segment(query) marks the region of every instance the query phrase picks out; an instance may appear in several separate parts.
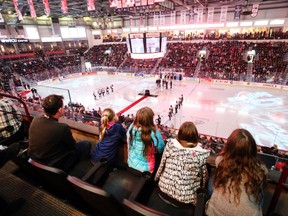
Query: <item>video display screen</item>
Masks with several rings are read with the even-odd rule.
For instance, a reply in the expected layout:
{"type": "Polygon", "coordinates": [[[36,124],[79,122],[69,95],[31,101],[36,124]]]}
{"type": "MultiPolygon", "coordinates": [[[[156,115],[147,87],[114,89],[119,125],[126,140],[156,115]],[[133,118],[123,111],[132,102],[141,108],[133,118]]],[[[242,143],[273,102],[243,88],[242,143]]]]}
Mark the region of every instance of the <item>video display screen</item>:
{"type": "Polygon", "coordinates": [[[131,39],[131,44],[132,50],[131,48],[132,53],[144,53],[144,48],[143,39],[141,38],[134,38],[136,39],[131,39]]]}
{"type": "Polygon", "coordinates": [[[147,38],[146,41],[147,53],[161,52],[160,51],[160,38],[147,38]]]}
{"type": "Polygon", "coordinates": [[[135,33],[129,34],[129,36],[127,42],[127,47],[129,52],[132,53],[141,54],[145,54],[149,53],[151,54],[155,53],[166,52],[167,48],[167,40],[166,36],[162,35],[164,33],[155,32],[151,32],[153,33],[135,33]]]}
{"type": "Polygon", "coordinates": [[[165,54],[167,50],[167,38],[164,33],[158,32],[146,32],[142,33],[132,33],[128,35],[127,44],[127,48],[131,55],[131,58],[138,59],[162,58],[165,54]]]}

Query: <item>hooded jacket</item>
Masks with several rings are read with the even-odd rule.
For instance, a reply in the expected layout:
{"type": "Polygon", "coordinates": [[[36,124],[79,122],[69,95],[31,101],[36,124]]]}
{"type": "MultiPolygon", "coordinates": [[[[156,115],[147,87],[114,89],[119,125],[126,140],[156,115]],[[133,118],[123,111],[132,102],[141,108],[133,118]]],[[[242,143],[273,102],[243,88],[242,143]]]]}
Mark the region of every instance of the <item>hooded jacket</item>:
{"type": "Polygon", "coordinates": [[[155,134],[152,130],[151,133],[151,144],[155,150],[155,152],[149,152],[148,155],[144,155],[144,144],[141,138],[141,128],[134,127],[132,123],[127,131],[128,155],[128,163],[129,167],[131,167],[137,170],[144,172],[144,171],[148,171],[152,173],[154,171],[155,163],[155,153],[162,153],[165,146],[161,133],[157,130],[156,130],[155,134]],[[132,134],[133,134],[132,140],[130,140],[130,130],[132,130],[132,134]]]}
{"type": "Polygon", "coordinates": [[[157,171],[155,178],[156,182],[159,178],[159,184],[158,182],[159,189],[170,197],[182,203],[191,204],[196,204],[197,198],[196,190],[201,187],[204,187],[207,180],[208,174],[206,165],[206,161],[210,154],[209,150],[202,149],[199,143],[196,147],[190,148],[186,148],[181,145],[176,139],[169,139],[164,150],[160,165],[157,171]]]}
{"type": "Polygon", "coordinates": [[[116,123],[111,126],[106,128],[104,136],[102,140],[98,143],[94,149],[91,154],[91,159],[93,162],[97,162],[101,160],[102,159],[107,159],[108,164],[109,163],[113,163],[115,160],[117,156],[118,152],[118,148],[120,144],[125,142],[126,136],[126,129],[121,125],[123,124],[116,123]]]}

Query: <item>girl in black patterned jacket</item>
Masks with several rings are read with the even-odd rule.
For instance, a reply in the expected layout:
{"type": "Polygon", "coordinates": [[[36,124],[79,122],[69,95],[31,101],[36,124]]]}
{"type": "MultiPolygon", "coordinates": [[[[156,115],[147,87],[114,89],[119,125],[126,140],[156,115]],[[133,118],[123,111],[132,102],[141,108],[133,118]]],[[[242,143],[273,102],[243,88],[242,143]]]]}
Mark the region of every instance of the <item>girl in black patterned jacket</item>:
{"type": "Polygon", "coordinates": [[[198,132],[193,122],[184,122],[180,128],[177,137],[174,139],[169,139],[164,150],[161,162],[156,174],[155,180],[159,180],[158,186],[159,188],[159,196],[167,202],[178,207],[187,205],[192,207],[191,204],[195,205],[197,196],[196,191],[199,187],[204,187],[208,176],[206,165],[206,161],[210,154],[210,150],[204,150],[199,142],[198,132]]]}

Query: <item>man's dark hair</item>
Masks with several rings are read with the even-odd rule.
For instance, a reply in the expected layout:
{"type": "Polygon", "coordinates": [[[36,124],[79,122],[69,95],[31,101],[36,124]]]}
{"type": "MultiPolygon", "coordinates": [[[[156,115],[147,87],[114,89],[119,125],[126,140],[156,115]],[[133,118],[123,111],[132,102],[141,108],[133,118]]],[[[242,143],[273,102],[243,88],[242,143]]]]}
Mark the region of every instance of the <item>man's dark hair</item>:
{"type": "Polygon", "coordinates": [[[58,112],[59,108],[63,107],[63,101],[64,97],[60,95],[56,95],[54,94],[46,97],[43,102],[42,106],[46,114],[50,115],[54,115],[58,112]]]}

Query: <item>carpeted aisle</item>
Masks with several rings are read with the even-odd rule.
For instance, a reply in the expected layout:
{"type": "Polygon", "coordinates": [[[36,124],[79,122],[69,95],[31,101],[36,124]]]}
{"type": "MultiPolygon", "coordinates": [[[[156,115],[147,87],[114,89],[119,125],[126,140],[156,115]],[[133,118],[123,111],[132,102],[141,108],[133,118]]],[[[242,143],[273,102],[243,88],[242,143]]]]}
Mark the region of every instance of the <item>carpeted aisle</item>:
{"type": "Polygon", "coordinates": [[[68,216],[66,215],[75,216],[84,216],[84,214],[60,200],[37,188],[20,179],[12,174],[0,169],[0,195],[5,201],[10,202],[15,200],[19,198],[25,198],[26,202],[19,210],[15,211],[12,215],[14,216],[18,215],[25,216],[43,216],[41,215],[50,216],[68,216]]]}

